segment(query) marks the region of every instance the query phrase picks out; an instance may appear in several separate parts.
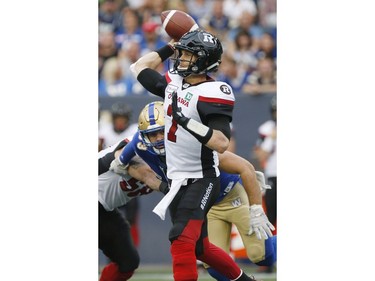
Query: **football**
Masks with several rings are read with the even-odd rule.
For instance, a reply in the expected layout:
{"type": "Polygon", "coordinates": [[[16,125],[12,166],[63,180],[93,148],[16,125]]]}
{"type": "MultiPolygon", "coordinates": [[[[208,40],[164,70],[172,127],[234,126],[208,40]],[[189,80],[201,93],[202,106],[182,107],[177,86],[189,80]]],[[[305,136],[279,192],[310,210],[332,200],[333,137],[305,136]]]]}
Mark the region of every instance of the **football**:
{"type": "Polygon", "coordinates": [[[176,41],[180,39],[182,35],[189,31],[194,30],[199,28],[198,24],[195,21],[190,15],[182,11],[178,10],[166,10],[161,13],[162,26],[168,35],[176,41]]]}

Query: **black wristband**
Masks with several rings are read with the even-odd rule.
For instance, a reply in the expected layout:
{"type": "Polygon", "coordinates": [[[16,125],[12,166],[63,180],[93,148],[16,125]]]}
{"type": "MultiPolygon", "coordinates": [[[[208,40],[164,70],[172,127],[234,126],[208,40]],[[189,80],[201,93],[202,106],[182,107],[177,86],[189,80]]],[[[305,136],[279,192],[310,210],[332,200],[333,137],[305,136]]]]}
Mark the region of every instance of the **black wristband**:
{"type": "Polygon", "coordinates": [[[170,189],[169,188],[168,184],[167,183],[162,181],[160,185],[159,186],[159,191],[163,193],[164,195],[168,193],[170,189]]]}
{"type": "Polygon", "coordinates": [[[170,57],[170,56],[174,54],[174,50],[171,46],[167,44],[168,45],[166,45],[162,47],[157,50],[154,51],[157,52],[160,57],[162,61],[164,61],[170,57]]]}

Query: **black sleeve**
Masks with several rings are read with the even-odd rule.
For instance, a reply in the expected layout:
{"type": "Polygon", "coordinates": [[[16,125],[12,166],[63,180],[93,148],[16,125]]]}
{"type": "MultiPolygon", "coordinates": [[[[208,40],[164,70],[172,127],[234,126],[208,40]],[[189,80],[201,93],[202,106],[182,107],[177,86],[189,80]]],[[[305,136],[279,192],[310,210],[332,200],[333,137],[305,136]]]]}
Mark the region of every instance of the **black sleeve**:
{"type": "Polygon", "coordinates": [[[207,121],[207,126],[213,129],[221,131],[230,141],[231,135],[231,130],[230,126],[231,118],[229,118],[229,116],[224,115],[220,115],[212,114],[208,116],[207,121]]]}
{"type": "Polygon", "coordinates": [[[231,133],[230,122],[232,121],[233,105],[227,104],[207,102],[198,102],[197,108],[201,119],[203,124],[213,129],[222,131],[222,132],[230,141],[231,133]]]}
{"type": "Polygon", "coordinates": [[[199,113],[200,117],[203,122],[203,124],[207,125],[208,116],[213,115],[221,115],[226,116],[229,118],[229,122],[231,122],[232,121],[233,105],[227,104],[208,102],[203,102],[199,101],[197,105],[197,109],[199,113]]]}
{"type": "Polygon", "coordinates": [[[137,77],[137,79],[145,89],[152,93],[163,98],[164,98],[165,94],[165,90],[168,84],[166,78],[155,70],[149,68],[145,68],[147,69],[142,70],[137,77]]]}
{"type": "Polygon", "coordinates": [[[116,148],[112,151],[108,153],[101,158],[98,159],[98,175],[100,175],[108,171],[110,167],[111,162],[115,159],[115,152],[118,150],[123,148],[127,143],[127,141],[123,140],[125,141],[121,141],[116,148]]]}

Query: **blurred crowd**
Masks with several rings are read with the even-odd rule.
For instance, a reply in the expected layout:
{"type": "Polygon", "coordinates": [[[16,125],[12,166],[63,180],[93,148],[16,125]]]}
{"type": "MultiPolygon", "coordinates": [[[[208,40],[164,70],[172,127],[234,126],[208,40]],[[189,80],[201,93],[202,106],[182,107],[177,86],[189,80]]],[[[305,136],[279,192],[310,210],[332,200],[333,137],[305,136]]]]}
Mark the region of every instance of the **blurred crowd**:
{"type": "MultiPolygon", "coordinates": [[[[129,66],[141,56],[166,44],[171,39],[161,26],[160,15],[162,11],[175,9],[184,11],[192,16],[200,26],[218,36],[223,44],[224,52],[219,70],[215,75],[217,79],[224,81],[231,85],[236,95],[248,94],[253,95],[272,93],[276,94],[276,0],[99,0],[99,43],[98,50],[99,97],[119,97],[133,95],[150,95],[130,73],[129,66]]],[[[164,73],[169,68],[168,61],[160,67],[160,73],[164,73]]]]}

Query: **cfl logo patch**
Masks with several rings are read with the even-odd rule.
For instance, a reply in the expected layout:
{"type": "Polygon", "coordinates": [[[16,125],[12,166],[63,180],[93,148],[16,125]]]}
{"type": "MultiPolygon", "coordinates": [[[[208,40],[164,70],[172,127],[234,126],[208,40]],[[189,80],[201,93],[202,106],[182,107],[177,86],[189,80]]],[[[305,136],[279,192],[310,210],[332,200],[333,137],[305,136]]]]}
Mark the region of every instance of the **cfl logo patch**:
{"type": "Polygon", "coordinates": [[[168,84],[168,85],[165,91],[170,94],[174,93],[173,92],[178,90],[178,86],[172,85],[173,84],[168,84]]]}
{"type": "Polygon", "coordinates": [[[240,198],[236,198],[236,199],[232,201],[232,206],[234,207],[238,207],[242,205],[241,199],[240,198]]]}

